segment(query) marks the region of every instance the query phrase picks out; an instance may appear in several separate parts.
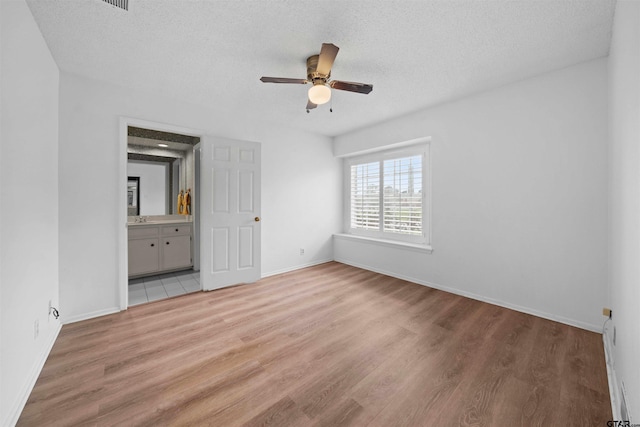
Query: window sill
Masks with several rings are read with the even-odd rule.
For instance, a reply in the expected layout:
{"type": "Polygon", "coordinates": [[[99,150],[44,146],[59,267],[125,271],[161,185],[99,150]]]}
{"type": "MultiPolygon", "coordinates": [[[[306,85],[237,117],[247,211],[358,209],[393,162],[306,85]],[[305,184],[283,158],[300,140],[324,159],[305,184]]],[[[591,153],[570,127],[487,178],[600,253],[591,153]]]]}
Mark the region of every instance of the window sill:
{"type": "Polygon", "coordinates": [[[430,254],[433,252],[433,248],[429,245],[383,239],[372,237],[343,233],[335,234],[333,236],[338,239],[355,241],[367,243],[380,246],[392,247],[394,248],[403,249],[430,254]]]}

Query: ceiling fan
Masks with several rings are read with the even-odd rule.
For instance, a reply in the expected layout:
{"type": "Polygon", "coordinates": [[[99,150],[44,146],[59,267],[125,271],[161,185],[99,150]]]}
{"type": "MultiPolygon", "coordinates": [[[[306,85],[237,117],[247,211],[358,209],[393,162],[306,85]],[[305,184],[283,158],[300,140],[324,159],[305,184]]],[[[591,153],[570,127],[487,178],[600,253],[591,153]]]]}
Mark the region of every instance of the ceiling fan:
{"type": "Polygon", "coordinates": [[[259,79],[265,83],[307,84],[313,85],[308,92],[308,100],[306,108],[307,112],[316,107],[329,101],[331,97],[331,88],[341,90],[359,93],[367,94],[371,92],[374,87],[370,84],[333,80],[329,80],[331,73],[331,69],[338,52],[339,48],[333,44],[329,43],[323,43],[320,54],[311,56],[307,60],[307,79],[301,79],[289,78],[267,77],[264,76],[259,79]]]}

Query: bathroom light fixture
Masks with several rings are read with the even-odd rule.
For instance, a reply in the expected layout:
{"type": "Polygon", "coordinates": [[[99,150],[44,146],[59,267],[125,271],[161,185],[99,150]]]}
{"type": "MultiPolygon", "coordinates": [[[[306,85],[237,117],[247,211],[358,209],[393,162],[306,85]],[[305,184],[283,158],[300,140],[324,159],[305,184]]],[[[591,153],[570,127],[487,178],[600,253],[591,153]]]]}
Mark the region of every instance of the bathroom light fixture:
{"type": "Polygon", "coordinates": [[[168,147],[168,145],[163,143],[158,143],[158,146],[164,148],[168,147]]]}
{"type": "Polygon", "coordinates": [[[314,104],[319,105],[327,103],[331,97],[331,91],[329,87],[321,83],[319,83],[310,88],[308,92],[309,101],[314,104]]]}

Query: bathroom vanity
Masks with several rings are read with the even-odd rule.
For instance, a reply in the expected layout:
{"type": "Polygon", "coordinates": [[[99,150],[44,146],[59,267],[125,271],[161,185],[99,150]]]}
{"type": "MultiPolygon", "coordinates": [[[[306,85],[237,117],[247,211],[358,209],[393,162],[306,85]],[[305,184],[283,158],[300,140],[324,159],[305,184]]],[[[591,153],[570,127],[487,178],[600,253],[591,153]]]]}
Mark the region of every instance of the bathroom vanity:
{"type": "Polygon", "coordinates": [[[140,221],[128,221],[128,274],[130,278],[179,270],[193,267],[192,257],[193,223],[185,219],[151,219],[147,217],[140,221]]]}

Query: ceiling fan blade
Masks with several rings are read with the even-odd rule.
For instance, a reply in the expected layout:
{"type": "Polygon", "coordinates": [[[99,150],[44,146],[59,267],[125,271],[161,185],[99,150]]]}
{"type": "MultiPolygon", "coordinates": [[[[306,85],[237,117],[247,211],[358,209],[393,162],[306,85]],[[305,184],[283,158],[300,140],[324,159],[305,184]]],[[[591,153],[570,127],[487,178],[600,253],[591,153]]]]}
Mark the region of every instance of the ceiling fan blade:
{"type": "Polygon", "coordinates": [[[367,84],[355,82],[350,82],[334,80],[328,84],[334,89],[347,91],[365,94],[367,94],[371,92],[373,88],[372,84],[367,84]]]}
{"type": "Polygon", "coordinates": [[[320,74],[325,75],[329,75],[333,64],[339,50],[338,46],[328,43],[323,43],[319,56],[316,71],[320,74]]]}
{"type": "Polygon", "coordinates": [[[313,103],[309,100],[308,100],[306,108],[307,111],[313,109],[314,109],[318,106],[317,105],[313,103]]]}
{"type": "Polygon", "coordinates": [[[305,79],[286,78],[270,77],[266,77],[264,76],[260,78],[260,80],[265,83],[277,83],[298,84],[306,84],[309,82],[305,79]]]}

